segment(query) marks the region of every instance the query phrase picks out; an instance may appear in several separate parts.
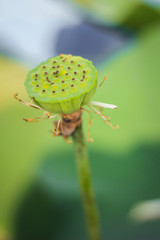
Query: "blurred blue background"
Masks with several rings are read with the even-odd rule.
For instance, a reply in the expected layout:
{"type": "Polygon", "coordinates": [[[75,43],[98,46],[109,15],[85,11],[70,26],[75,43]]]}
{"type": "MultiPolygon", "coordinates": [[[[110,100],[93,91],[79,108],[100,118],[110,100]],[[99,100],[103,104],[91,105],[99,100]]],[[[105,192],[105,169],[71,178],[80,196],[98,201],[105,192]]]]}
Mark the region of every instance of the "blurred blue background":
{"type": "MultiPolygon", "coordinates": [[[[94,115],[91,133],[95,143],[88,144],[93,181],[101,218],[103,239],[143,240],[160,240],[160,110],[159,106],[160,98],[160,65],[160,0],[138,0],[134,1],[120,0],[35,0],[21,1],[1,0],[0,29],[0,79],[1,83],[0,96],[0,151],[1,155],[0,166],[0,239],[31,240],[69,240],[74,239],[78,240],[87,239],[85,223],[72,145],[68,145],[60,138],[52,138],[50,132],[53,128],[52,120],[28,124],[23,121],[23,117],[36,117],[40,113],[19,103],[13,98],[13,94],[18,92],[21,98],[29,101],[24,86],[24,81],[28,70],[50,57],[53,57],[61,53],[79,55],[92,61],[98,70],[98,79],[100,83],[106,74],[108,77],[102,88],[98,90],[93,98],[94,100],[118,105],[118,110],[106,110],[106,115],[111,116],[113,125],[119,123],[120,129],[112,130],[98,117],[94,115]]],[[[87,134],[87,120],[84,115],[83,126],[87,134]]]]}

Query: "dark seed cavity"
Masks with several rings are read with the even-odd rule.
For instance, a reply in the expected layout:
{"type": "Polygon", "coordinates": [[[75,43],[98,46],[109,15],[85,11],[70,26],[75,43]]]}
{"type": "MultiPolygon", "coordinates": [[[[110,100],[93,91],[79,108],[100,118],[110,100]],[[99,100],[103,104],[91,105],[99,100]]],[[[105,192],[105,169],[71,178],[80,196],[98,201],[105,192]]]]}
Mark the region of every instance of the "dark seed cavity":
{"type": "Polygon", "coordinates": [[[39,87],[39,85],[36,85],[36,87],[39,87]]]}
{"type": "Polygon", "coordinates": [[[42,92],[45,92],[45,90],[42,90],[42,92]]]}
{"type": "Polygon", "coordinates": [[[37,79],[34,80],[37,81],[37,79]]]}
{"type": "Polygon", "coordinates": [[[67,75],[68,75],[68,73],[64,74],[67,75]]]}
{"type": "Polygon", "coordinates": [[[55,68],[55,66],[52,66],[52,68],[55,68]]]}
{"type": "Polygon", "coordinates": [[[85,78],[85,75],[83,75],[83,78],[85,78]]]}
{"type": "Polygon", "coordinates": [[[62,89],[62,92],[66,91],[64,90],[66,89],[62,89]]]}
{"type": "Polygon", "coordinates": [[[70,67],[67,68],[70,69],[70,67]]]}
{"type": "Polygon", "coordinates": [[[65,81],[62,81],[63,84],[65,81]]]}
{"type": "Polygon", "coordinates": [[[43,68],[46,68],[46,66],[43,66],[43,68]]]}
{"type": "Polygon", "coordinates": [[[87,72],[84,70],[83,73],[84,74],[87,72]]]}
{"type": "Polygon", "coordinates": [[[83,79],[79,80],[82,81],[83,81],[83,79]]]}
{"type": "Polygon", "coordinates": [[[72,80],[75,80],[75,78],[72,78],[72,80]]]}
{"type": "Polygon", "coordinates": [[[79,67],[82,65],[78,64],[78,68],[79,67]]]}
{"type": "Polygon", "coordinates": [[[59,66],[58,64],[57,68],[61,67],[59,66]]]}
{"type": "Polygon", "coordinates": [[[72,61],[74,60],[70,61],[72,63],[75,61],[72,61]]]}
{"type": "Polygon", "coordinates": [[[77,73],[78,72],[74,72],[75,76],[77,73]]]}
{"type": "Polygon", "coordinates": [[[56,63],[55,59],[53,62],[54,63],[56,63]]]}
{"type": "Polygon", "coordinates": [[[52,93],[55,93],[55,91],[52,91],[52,93]]]}
{"type": "Polygon", "coordinates": [[[72,87],[74,87],[73,83],[71,86],[72,87]]]}
{"type": "Polygon", "coordinates": [[[45,76],[46,75],[49,73],[45,72],[45,76]]]}
{"type": "Polygon", "coordinates": [[[39,76],[37,75],[39,74],[35,74],[35,77],[39,76]]]}

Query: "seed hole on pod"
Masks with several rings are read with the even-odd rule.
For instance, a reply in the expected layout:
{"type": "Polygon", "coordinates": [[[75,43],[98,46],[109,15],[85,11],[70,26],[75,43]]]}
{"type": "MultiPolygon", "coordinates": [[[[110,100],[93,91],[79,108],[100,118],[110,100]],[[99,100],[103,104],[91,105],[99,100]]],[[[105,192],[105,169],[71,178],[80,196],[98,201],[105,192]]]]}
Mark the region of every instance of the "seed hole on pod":
{"type": "Polygon", "coordinates": [[[68,67],[66,68],[70,69],[72,68],[68,67]]]}
{"type": "Polygon", "coordinates": [[[46,67],[46,66],[42,66],[44,70],[46,67]]]}
{"type": "Polygon", "coordinates": [[[64,90],[66,89],[62,89],[62,92],[66,91],[64,90]]]}
{"type": "Polygon", "coordinates": [[[55,59],[53,62],[54,63],[56,63],[55,59]]]}
{"type": "Polygon", "coordinates": [[[57,65],[57,69],[58,68],[61,66],[57,65]]]}
{"type": "Polygon", "coordinates": [[[85,75],[83,75],[83,78],[85,78],[85,75]]]}
{"type": "Polygon", "coordinates": [[[39,87],[39,85],[36,85],[36,87],[39,87]]]}
{"type": "Polygon", "coordinates": [[[47,72],[43,73],[46,75],[49,73],[47,72]]]}
{"type": "Polygon", "coordinates": [[[69,62],[74,63],[74,61],[72,60],[69,62]]]}
{"type": "Polygon", "coordinates": [[[83,79],[79,80],[82,81],[83,81],[83,79]]]}
{"type": "Polygon", "coordinates": [[[63,79],[62,83],[66,82],[64,81],[63,79]]]}
{"type": "Polygon", "coordinates": [[[87,72],[84,70],[83,73],[84,74],[87,72]]]}
{"type": "Polygon", "coordinates": [[[67,75],[68,75],[68,73],[64,74],[67,75]]]}
{"type": "Polygon", "coordinates": [[[74,72],[75,76],[77,73],[78,72],[74,72]]]}
{"type": "Polygon", "coordinates": [[[52,66],[52,68],[55,68],[55,66],[52,66]]]}
{"type": "Polygon", "coordinates": [[[79,64],[76,66],[80,67],[82,65],[79,64]]]}
{"type": "Polygon", "coordinates": [[[37,81],[37,79],[33,79],[36,81],[37,81]]]}
{"type": "Polygon", "coordinates": [[[74,87],[73,83],[71,86],[72,87],[74,87]]]}
{"type": "Polygon", "coordinates": [[[37,75],[39,74],[35,74],[35,77],[39,76],[37,75]]]}
{"type": "Polygon", "coordinates": [[[55,91],[52,91],[52,93],[55,93],[55,91]]]}
{"type": "Polygon", "coordinates": [[[42,90],[43,93],[47,91],[46,90],[42,90]]]}

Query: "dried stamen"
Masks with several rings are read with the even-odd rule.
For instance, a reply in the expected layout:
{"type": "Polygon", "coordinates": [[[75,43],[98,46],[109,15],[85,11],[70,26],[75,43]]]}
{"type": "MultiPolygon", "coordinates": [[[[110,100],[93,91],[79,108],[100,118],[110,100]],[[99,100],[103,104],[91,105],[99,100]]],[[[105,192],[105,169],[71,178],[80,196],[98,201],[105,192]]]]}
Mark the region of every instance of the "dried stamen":
{"type": "Polygon", "coordinates": [[[100,117],[104,119],[105,124],[108,124],[112,129],[116,129],[120,126],[117,125],[113,126],[110,122],[110,118],[109,117],[102,114],[96,109],[92,106],[88,104],[86,105],[91,108],[94,112],[95,113],[100,116],[100,117]],[[107,120],[108,117],[109,120],[107,120]]]}
{"type": "Polygon", "coordinates": [[[33,99],[32,99],[31,103],[28,103],[23,100],[22,100],[18,98],[18,94],[16,93],[14,96],[14,98],[23,104],[29,107],[32,107],[36,109],[42,109],[38,106],[33,104],[32,105],[33,99]]]}
{"type": "Polygon", "coordinates": [[[104,82],[107,78],[109,76],[105,76],[104,78],[97,88],[100,88],[104,82]]]}
{"type": "Polygon", "coordinates": [[[62,60],[63,62],[67,60],[68,58],[72,56],[71,54],[69,55],[62,60]]]}

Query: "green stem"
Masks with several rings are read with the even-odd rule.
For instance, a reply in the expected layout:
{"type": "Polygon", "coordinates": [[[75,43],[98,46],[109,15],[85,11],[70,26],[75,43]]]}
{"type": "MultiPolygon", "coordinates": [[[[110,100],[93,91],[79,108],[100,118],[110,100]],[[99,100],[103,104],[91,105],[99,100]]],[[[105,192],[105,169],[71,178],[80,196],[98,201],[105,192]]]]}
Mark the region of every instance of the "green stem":
{"type": "Polygon", "coordinates": [[[84,136],[82,130],[82,126],[79,126],[75,131],[72,136],[73,140],[76,157],[80,184],[82,194],[83,198],[84,210],[85,210],[86,218],[88,224],[88,228],[90,237],[91,240],[101,240],[100,227],[98,213],[97,207],[94,195],[90,171],[89,160],[88,156],[84,139],[84,136]]]}

